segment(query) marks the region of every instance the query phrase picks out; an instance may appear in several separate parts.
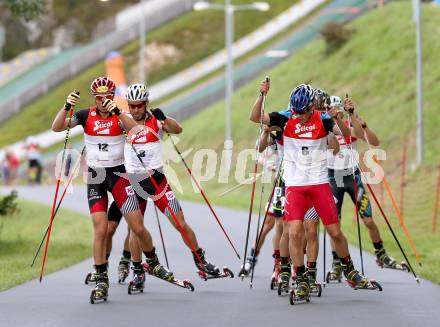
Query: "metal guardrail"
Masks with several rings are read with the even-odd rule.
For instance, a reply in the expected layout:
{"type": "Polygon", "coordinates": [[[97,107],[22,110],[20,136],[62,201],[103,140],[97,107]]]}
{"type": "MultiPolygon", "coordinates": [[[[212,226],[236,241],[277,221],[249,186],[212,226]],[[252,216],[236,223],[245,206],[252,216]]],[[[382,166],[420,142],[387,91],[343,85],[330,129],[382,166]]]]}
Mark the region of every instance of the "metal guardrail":
{"type": "MultiPolygon", "coordinates": [[[[55,60],[62,61],[62,63],[55,63],[51,66],[49,62],[47,74],[38,70],[38,66],[0,89],[0,123],[22,110],[21,109],[25,106],[46,93],[52,88],[69,79],[104,58],[107,53],[113,50],[118,49],[139,37],[139,21],[128,28],[124,30],[112,32],[106,36],[102,37],[88,45],[70,49],[56,56],[55,60]],[[69,57],[63,63],[63,55],[69,57]],[[35,78],[31,77],[35,74],[35,78]]],[[[145,15],[147,32],[159,26],[188,11],[192,10],[192,5],[198,0],[168,0],[160,10],[145,15]]]]}

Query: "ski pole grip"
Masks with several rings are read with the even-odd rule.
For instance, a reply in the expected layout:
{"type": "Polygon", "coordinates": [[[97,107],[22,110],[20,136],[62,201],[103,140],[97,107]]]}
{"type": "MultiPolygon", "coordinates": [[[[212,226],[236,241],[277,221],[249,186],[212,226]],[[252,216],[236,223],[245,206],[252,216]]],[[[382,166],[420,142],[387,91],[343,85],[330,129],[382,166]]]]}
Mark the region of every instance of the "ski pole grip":
{"type": "MultiPolygon", "coordinates": [[[[71,104],[67,103],[66,102],[65,107],[66,111],[69,111],[71,108],[72,107],[71,104]]],[[[74,93],[77,93],[75,94],[80,95],[80,92],[75,90],[74,89],[74,93]]]]}

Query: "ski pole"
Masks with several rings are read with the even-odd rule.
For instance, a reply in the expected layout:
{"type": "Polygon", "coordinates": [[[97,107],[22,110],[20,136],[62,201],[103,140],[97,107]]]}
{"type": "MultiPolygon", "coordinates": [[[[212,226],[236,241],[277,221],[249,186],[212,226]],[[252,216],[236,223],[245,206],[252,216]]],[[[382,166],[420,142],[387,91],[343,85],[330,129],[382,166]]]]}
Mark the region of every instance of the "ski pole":
{"type": "Polygon", "coordinates": [[[323,266],[323,285],[325,288],[326,282],[326,230],[324,226],[323,231],[323,266]]]}
{"type": "MultiPolygon", "coordinates": [[[[358,240],[360,253],[360,258],[361,264],[362,274],[364,274],[363,249],[362,251],[362,241],[360,229],[360,223],[358,199],[357,185],[355,171],[354,154],[352,144],[352,137],[351,130],[352,122],[351,124],[350,114],[348,114],[348,126],[350,130],[349,141],[350,145],[349,146],[350,153],[352,165],[353,186],[354,190],[355,204],[357,227],[358,240]]],[[[346,99],[348,99],[348,94],[346,94],[346,99]]],[[[339,126],[338,126],[336,122],[336,127],[337,125],[340,132],[339,126]]]]}
{"type": "MultiPolygon", "coordinates": [[[[259,131],[257,149],[254,170],[252,187],[250,204],[247,228],[245,246],[243,260],[243,264],[242,266],[244,270],[246,261],[247,251],[249,240],[250,229],[251,221],[253,206],[255,192],[256,178],[258,166],[258,162],[260,146],[260,142],[263,129],[263,118],[266,98],[266,94],[262,94],[263,96],[260,114],[259,131]]],[[[241,270],[242,279],[244,279],[244,275],[241,270]]],[[[269,77],[266,76],[266,81],[269,81],[269,77]]]]}
{"type": "Polygon", "coordinates": [[[170,267],[168,261],[166,249],[164,239],[160,222],[158,213],[157,208],[153,202],[154,209],[159,231],[161,239],[163,249],[166,262],[168,270],[170,267]]]}
{"type": "MultiPolygon", "coordinates": [[[[264,225],[266,221],[270,206],[271,203],[275,192],[276,186],[279,185],[282,173],[281,174],[282,161],[281,161],[276,178],[275,178],[273,187],[270,196],[269,195],[268,205],[266,209],[263,221],[263,223],[260,231],[257,227],[257,236],[255,244],[255,248],[257,249],[260,243],[260,241],[264,225]]],[[[252,287],[255,265],[253,264],[251,268],[251,277],[250,286],[252,289],[252,287]]],[[[253,257],[253,262],[255,262],[255,258],[256,254],[255,251],[253,257]]]]}
{"type": "MultiPolygon", "coordinates": [[[[72,174],[70,175],[68,180],[66,184],[60,199],[55,210],[54,214],[54,218],[55,218],[66,193],[69,186],[72,180],[77,168],[78,168],[81,160],[81,158],[85,150],[85,146],[84,146],[81,152],[80,156],[76,162],[72,170],[72,174]]],[[[44,235],[34,256],[31,264],[30,267],[34,267],[33,266],[45,240],[49,230],[49,224],[47,227],[44,235]]]]}
{"type": "MultiPolygon", "coordinates": [[[[417,262],[421,268],[422,264],[422,263],[414,244],[405,223],[403,217],[403,215],[399,209],[397,205],[389,184],[385,176],[385,174],[382,181],[382,182],[392,203],[393,208],[395,212],[399,219],[400,224],[408,241],[410,244],[412,250],[417,262]]],[[[371,150],[372,149],[371,144],[369,141],[367,133],[364,130],[364,136],[369,149],[371,150]]],[[[375,156],[373,156],[373,159],[379,166],[380,164],[375,156]]]]}
{"type": "MultiPolygon", "coordinates": [[[[203,266],[203,262],[200,257],[196,250],[194,245],[184,230],[182,226],[178,220],[174,211],[171,207],[167,201],[165,201],[165,205],[179,229],[183,237],[190,247],[194,255],[199,263],[203,266]]],[[[135,153],[139,161],[145,170],[148,177],[152,183],[159,195],[161,191],[155,180],[152,176],[148,171],[148,169],[142,159],[141,155],[137,151],[134,145],[129,138],[124,128],[123,131],[128,143],[131,145],[132,149],[135,153]]],[[[152,170],[156,171],[155,169],[152,170]]]]}
{"type": "MultiPolygon", "coordinates": [[[[51,233],[54,215],[55,206],[57,199],[60,184],[61,180],[61,169],[59,175],[57,178],[57,182],[52,206],[49,226],[48,233],[46,241],[44,255],[42,264],[41,268],[39,280],[41,284],[44,271],[45,264],[47,256],[48,247],[51,233]]],[[[65,155],[65,151],[67,146],[71,124],[73,112],[73,107],[69,103],[65,103],[65,108],[69,110],[69,119],[64,142],[61,166],[62,168],[64,161],[65,155]]],[[[79,91],[75,93],[79,96],[79,91]]]]}
{"type": "Polygon", "coordinates": [[[180,157],[188,173],[193,181],[196,185],[211,212],[215,218],[221,229],[239,260],[240,260],[240,256],[233,243],[226,231],[224,227],[213,208],[211,204],[201,186],[193,174],[191,169],[190,169],[183,156],[177,147],[170,134],[170,133],[166,132],[171,140],[172,143],[174,148],[180,157]]]}
{"type": "MultiPolygon", "coordinates": [[[[244,180],[244,181],[240,183],[225,191],[220,194],[219,193],[219,197],[222,197],[234,191],[243,186],[247,185],[252,181],[254,177],[253,176],[249,178],[244,180]]],[[[261,176],[265,173],[261,172],[257,174],[257,179],[261,177],[261,176]]]]}
{"type": "Polygon", "coordinates": [[[360,166],[358,162],[357,161],[357,165],[362,177],[365,179],[367,187],[373,197],[373,198],[381,213],[392,235],[398,246],[408,265],[417,283],[420,283],[420,281],[407,257],[407,256],[394,232],[394,231],[386,215],[375,194],[373,190],[369,184],[366,179],[363,171],[360,166]]]}
{"type": "MultiPolygon", "coordinates": [[[[260,229],[261,215],[262,207],[262,203],[264,192],[264,182],[265,181],[261,180],[261,185],[260,202],[259,206],[258,219],[256,232],[255,245],[255,250],[252,257],[252,264],[251,271],[252,271],[251,275],[250,288],[252,288],[253,279],[254,271],[254,267],[256,258],[256,254],[258,247],[257,241],[258,241],[260,235],[259,233],[260,229]]],[[[263,163],[262,162],[263,171],[263,173],[266,165],[267,157],[268,156],[264,156],[263,163]]],[[[263,224],[261,228],[263,228],[265,224],[263,224]]],[[[266,217],[267,216],[263,217],[266,218],[266,217]]]]}

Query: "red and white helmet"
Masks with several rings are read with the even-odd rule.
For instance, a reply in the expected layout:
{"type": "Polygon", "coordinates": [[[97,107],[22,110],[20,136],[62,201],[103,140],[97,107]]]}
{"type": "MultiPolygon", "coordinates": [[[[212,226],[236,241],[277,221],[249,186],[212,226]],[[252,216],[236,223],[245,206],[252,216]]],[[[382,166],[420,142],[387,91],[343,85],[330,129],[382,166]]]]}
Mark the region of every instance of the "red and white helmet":
{"type": "Polygon", "coordinates": [[[116,89],[116,86],[114,82],[110,79],[106,77],[97,77],[91,84],[90,88],[93,95],[106,94],[114,94],[116,89]]]}

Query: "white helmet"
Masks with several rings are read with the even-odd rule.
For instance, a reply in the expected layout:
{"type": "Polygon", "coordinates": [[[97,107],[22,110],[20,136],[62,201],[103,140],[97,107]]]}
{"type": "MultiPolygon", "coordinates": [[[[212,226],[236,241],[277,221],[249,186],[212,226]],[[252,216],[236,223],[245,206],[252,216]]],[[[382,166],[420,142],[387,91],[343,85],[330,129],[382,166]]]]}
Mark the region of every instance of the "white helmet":
{"type": "Polygon", "coordinates": [[[335,107],[340,110],[343,109],[342,99],[338,96],[333,96],[335,95],[331,96],[330,97],[330,107],[335,107]]]}
{"type": "Polygon", "coordinates": [[[137,84],[132,84],[128,87],[125,95],[125,99],[129,102],[143,102],[148,101],[149,93],[147,88],[145,84],[139,83],[135,83],[137,84]]]}

